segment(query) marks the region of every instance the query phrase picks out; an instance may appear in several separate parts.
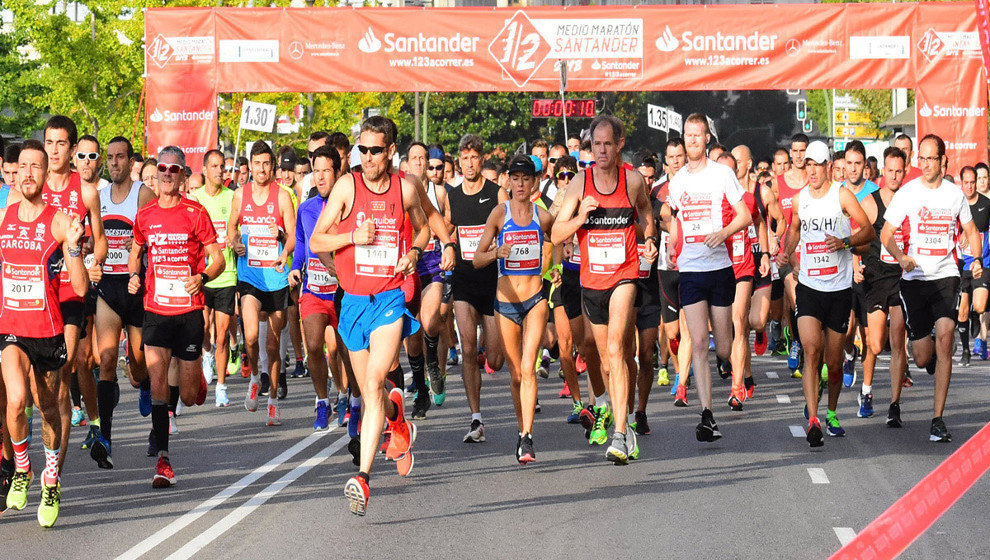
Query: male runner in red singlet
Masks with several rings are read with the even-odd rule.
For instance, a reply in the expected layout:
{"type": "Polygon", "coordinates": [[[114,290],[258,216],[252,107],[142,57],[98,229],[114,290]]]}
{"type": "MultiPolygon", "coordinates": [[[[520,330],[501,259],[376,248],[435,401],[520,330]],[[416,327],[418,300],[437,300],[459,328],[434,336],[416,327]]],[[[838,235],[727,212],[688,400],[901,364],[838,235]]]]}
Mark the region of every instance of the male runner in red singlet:
{"type": "Polygon", "coordinates": [[[62,380],[59,371],[66,361],[66,346],[60,309],[56,304],[59,298],[60,270],[64,261],[74,295],[84,294],[88,288],[88,280],[82,261],[79,243],[84,231],[78,219],[69,217],[44,202],[42,192],[47,179],[48,159],[44,146],[35,140],[26,140],[17,161],[20,193],[12,197],[10,205],[0,213],[0,254],[3,294],[0,311],[0,354],[7,402],[3,428],[10,433],[15,455],[15,471],[6,500],[7,508],[20,510],[26,506],[28,489],[33,476],[28,454],[28,424],[24,409],[33,401],[39,405],[44,422],[43,433],[46,466],[42,478],[42,494],[38,512],[39,523],[44,527],[53,527],[59,514],[60,502],[59,446],[64,422],[57,400],[62,380]],[[33,371],[34,383],[29,379],[33,371]]]}
{"type": "Polygon", "coordinates": [[[386,456],[395,461],[400,476],[408,475],[414,464],[412,449],[416,434],[416,426],[405,419],[402,389],[386,387],[386,377],[398,353],[402,339],[418,329],[419,325],[407,310],[402,285],[405,276],[412,274],[429,236],[417,189],[411,182],[388,172],[390,159],[395,152],[394,125],[389,119],[377,116],[365,120],[362,125],[358,148],[361,153],[362,172],[346,175],[335,184],[310,239],[310,249],[329,265],[329,253],[333,251],[338,280],[344,291],[339,316],[339,334],[349,351],[356,379],[361,388],[363,403],[359,473],[347,481],[344,490],[353,514],[364,515],[370,494],[369,475],[386,420],[390,434],[386,456]],[[418,231],[415,240],[403,239],[413,231],[418,231]],[[411,220],[412,228],[405,228],[406,219],[411,220]],[[400,247],[411,248],[400,256],[400,247]]]}
{"type": "Polygon", "coordinates": [[[128,261],[129,280],[128,292],[135,295],[144,286],[144,320],[142,332],[148,373],[151,380],[153,442],[158,451],[158,459],[152,483],[153,488],[167,488],[175,483],[175,474],[169,459],[168,373],[172,358],[178,361],[180,398],[185,406],[202,405],[208,394],[200,363],[205,326],[203,286],[224,271],[225,263],[210,216],[202,205],[179,192],[184,180],[185,156],[177,146],[167,146],[160,151],[158,159],[159,198],[138,210],[133,229],[134,237],[128,261]],[[146,251],[148,256],[148,269],[143,282],[141,276],[142,256],[146,251]]]}
{"type": "MultiPolygon", "coordinates": [[[[107,245],[101,217],[98,192],[90,186],[82,185],[79,174],[71,171],[70,161],[78,140],[76,125],[69,117],[57,115],[50,118],[44,129],[44,145],[49,161],[48,177],[42,192],[43,200],[48,204],[78,220],[85,226],[85,236],[93,237],[93,248],[94,262],[89,271],[90,276],[100,277],[107,252],[107,245]]],[[[83,296],[74,293],[67,270],[61,274],[60,303],[64,325],[67,353],[67,360],[62,369],[63,382],[60,388],[59,399],[62,424],[59,471],[64,463],[71,425],[71,403],[69,383],[78,345],[85,332],[86,312],[83,296]]]]}
{"type": "Polygon", "coordinates": [[[572,184],[584,187],[568,189],[552,231],[553,244],[563,243],[577,233],[581,252],[581,276],[583,307],[591,323],[598,350],[602,357],[602,375],[607,377],[607,392],[596,396],[596,428],[600,429],[611,413],[608,408],[608,389],[612,394],[615,428],[612,442],[606,453],[607,459],[617,464],[625,464],[639,454],[635,431],[627,425],[633,421],[629,407],[631,346],[628,342],[634,331],[636,284],[639,274],[639,258],[636,235],[636,221],[641,226],[645,238],[644,259],[652,263],[657,257],[658,238],[647,186],[640,173],[622,165],[621,151],[625,143],[623,123],[614,116],[606,115],[593,119],[590,128],[595,165],[579,173],[572,184]]]}

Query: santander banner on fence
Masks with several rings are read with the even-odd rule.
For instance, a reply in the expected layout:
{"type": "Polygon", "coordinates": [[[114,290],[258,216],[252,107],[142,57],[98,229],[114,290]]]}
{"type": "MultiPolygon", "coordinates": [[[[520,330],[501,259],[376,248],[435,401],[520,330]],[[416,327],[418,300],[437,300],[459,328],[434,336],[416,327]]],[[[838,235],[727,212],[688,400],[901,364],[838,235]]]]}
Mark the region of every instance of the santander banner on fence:
{"type": "Polygon", "coordinates": [[[560,64],[566,64],[570,89],[590,91],[638,91],[740,89],[914,88],[918,90],[918,133],[940,133],[949,145],[950,169],[987,158],[987,89],[974,3],[800,4],[770,5],[489,8],[157,8],[146,10],[149,148],[175,142],[194,155],[217,144],[216,99],[217,92],[425,91],[556,91],[560,64]]]}

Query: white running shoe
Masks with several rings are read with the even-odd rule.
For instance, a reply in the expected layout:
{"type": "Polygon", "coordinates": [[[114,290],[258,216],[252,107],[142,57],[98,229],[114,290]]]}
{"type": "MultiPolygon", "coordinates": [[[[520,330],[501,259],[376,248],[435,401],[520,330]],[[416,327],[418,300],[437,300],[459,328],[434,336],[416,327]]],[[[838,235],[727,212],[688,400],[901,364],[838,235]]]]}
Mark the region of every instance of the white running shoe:
{"type": "Polygon", "coordinates": [[[213,350],[203,353],[202,366],[203,374],[207,384],[211,384],[214,380],[216,367],[215,358],[215,354],[213,350]]]}
{"type": "Polygon", "coordinates": [[[215,393],[216,407],[227,407],[230,403],[227,394],[227,389],[225,384],[219,384],[219,382],[216,386],[215,393]]]}
{"type": "Polygon", "coordinates": [[[178,430],[174,415],[170,411],[169,416],[169,435],[176,434],[178,430]]]}
{"type": "Polygon", "coordinates": [[[245,398],[244,405],[247,411],[252,412],[256,411],[258,406],[258,399],[260,391],[260,376],[256,375],[252,375],[250,379],[248,390],[245,398]]]}

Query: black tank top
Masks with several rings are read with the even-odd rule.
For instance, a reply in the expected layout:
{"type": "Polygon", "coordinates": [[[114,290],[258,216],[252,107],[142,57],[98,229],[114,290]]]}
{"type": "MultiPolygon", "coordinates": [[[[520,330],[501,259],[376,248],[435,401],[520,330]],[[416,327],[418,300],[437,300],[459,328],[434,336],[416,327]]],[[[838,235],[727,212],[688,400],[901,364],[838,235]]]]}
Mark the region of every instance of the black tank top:
{"type": "Polygon", "coordinates": [[[872,225],[875,235],[870,244],[869,252],[862,257],[864,268],[864,278],[869,282],[881,279],[901,276],[901,268],[899,264],[886,263],[881,260],[881,250],[880,233],[885,223],[884,216],[886,207],[878,190],[871,193],[877,207],[877,216],[872,225]]]}
{"type": "MultiPolygon", "coordinates": [[[[448,189],[448,203],[450,208],[451,222],[454,226],[459,238],[469,230],[460,228],[470,228],[472,234],[483,229],[491,212],[499,203],[498,197],[500,187],[495,183],[486,179],[480,191],[472,195],[465,195],[461,186],[453,187],[448,189]]],[[[470,275],[489,276],[493,279],[497,277],[497,267],[495,263],[477,271],[472,264],[473,256],[469,254],[466,259],[462,252],[463,242],[459,239],[456,262],[454,271],[455,275],[470,275]]]]}

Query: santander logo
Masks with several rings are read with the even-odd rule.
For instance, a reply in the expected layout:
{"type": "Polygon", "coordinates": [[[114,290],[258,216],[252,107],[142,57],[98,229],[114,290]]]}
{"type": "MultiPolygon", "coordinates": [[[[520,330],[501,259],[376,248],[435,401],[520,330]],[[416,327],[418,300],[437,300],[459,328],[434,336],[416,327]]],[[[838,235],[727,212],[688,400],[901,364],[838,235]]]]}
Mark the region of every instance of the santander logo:
{"type": "Polygon", "coordinates": [[[919,108],[919,115],[923,117],[927,118],[932,116],[932,110],[930,106],[929,106],[926,102],[920,110],[919,108]]]}
{"type": "Polygon", "coordinates": [[[154,112],[149,116],[149,120],[153,122],[157,123],[161,122],[164,118],[162,114],[157,107],[154,112]]]}
{"type": "Polygon", "coordinates": [[[665,29],[664,33],[657,39],[656,44],[657,49],[664,52],[671,52],[678,48],[679,43],[668,25],[665,29]]]}
{"type": "Polygon", "coordinates": [[[381,49],[382,45],[381,41],[375,36],[373,30],[369,27],[367,31],[359,41],[358,46],[359,50],[366,53],[373,53],[378,51],[381,49]]]}

